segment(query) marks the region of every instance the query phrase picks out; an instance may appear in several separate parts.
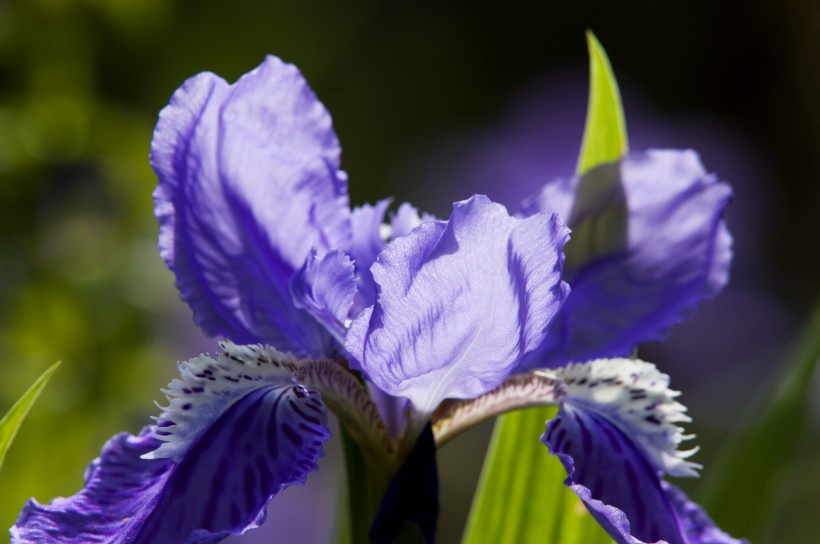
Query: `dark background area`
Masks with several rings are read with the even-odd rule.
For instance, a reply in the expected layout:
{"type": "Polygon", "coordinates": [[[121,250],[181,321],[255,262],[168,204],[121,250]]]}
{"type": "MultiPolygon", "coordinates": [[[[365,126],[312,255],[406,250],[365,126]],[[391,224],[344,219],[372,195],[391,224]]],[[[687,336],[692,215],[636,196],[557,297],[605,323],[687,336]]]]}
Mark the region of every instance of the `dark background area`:
{"type": "MultiPolygon", "coordinates": [[[[81,484],[82,469],[109,435],[120,430],[137,431],[154,411],[151,404],[173,372],[173,362],[213,348],[195,332],[156,251],[151,195],[155,182],[146,158],[156,115],[185,78],[207,69],[233,81],[272,53],[298,66],[333,116],[355,205],[391,195],[446,217],[451,202],[481,190],[495,197],[486,180],[472,187],[468,163],[493,153],[495,142],[530,118],[544,123],[546,133],[566,137],[553,148],[544,140],[543,155],[572,168],[579,145],[586,97],[584,31],[592,28],[606,49],[622,86],[633,147],[674,145],[699,149],[707,165],[735,186],[735,204],[728,217],[736,240],[735,290],[704,306],[697,319],[675,331],[668,344],[643,351],[673,376],[705,445],[697,460],[708,463],[747,402],[778,373],[777,360],[817,300],[820,221],[820,3],[792,2],[582,3],[550,2],[483,6],[437,2],[360,2],[349,5],[318,1],[0,0],[0,351],[0,409],[4,409],[55,359],[65,362],[14,445],[0,478],[0,523],[9,526],[26,497],[48,498],[73,493],[81,484]],[[525,112],[543,96],[544,111],[525,112]]],[[[820,471],[814,453],[819,442],[815,413],[812,432],[796,460],[788,494],[782,499],[776,542],[816,542],[812,513],[820,502],[820,471]]],[[[481,460],[480,444],[489,431],[487,426],[442,451],[444,508],[441,542],[457,540],[481,460]]],[[[526,196],[498,178],[498,195],[526,196]]],[[[572,171],[546,171],[543,180],[572,171]]]]}

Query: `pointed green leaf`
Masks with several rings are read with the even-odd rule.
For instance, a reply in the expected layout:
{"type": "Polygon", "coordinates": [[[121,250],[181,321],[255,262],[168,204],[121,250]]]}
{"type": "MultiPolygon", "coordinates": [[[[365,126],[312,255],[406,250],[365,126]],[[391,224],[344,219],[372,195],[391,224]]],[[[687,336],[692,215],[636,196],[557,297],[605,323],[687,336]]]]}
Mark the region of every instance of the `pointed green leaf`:
{"type": "Polygon", "coordinates": [[[707,472],[701,490],[700,501],[722,529],[734,535],[746,537],[755,542],[765,542],[773,526],[777,505],[789,477],[791,462],[798,446],[807,433],[807,417],[811,410],[812,379],[820,361],[820,303],[798,341],[785,365],[779,365],[783,370],[776,379],[771,380],[747,410],[740,424],[707,472]]]}
{"type": "MultiPolygon", "coordinates": [[[[545,422],[555,416],[555,408],[535,408],[504,415],[498,418],[466,529],[463,544],[476,544],[486,542],[508,543],[553,542],[585,544],[612,543],[611,539],[586,510],[579,498],[563,484],[567,473],[558,458],[551,455],[539,439],[545,428],[545,422]]],[[[587,32],[590,61],[590,92],[585,132],[576,172],[583,174],[599,164],[618,160],[628,148],[625,121],[618,87],[605,51],[592,33],[587,32]]]]}
{"type": "Polygon", "coordinates": [[[564,485],[566,471],[557,457],[550,455],[547,447],[538,440],[545,430],[545,422],[555,416],[556,408],[532,408],[502,416],[498,418],[464,536],[463,544],[476,544],[490,542],[501,544],[522,544],[552,542],[567,544],[604,544],[613,542],[587,511],[578,497],[564,485]]]}
{"type": "Polygon", "coordinates": [[[37,399],[50,378],[61,364],[59,361],[45,371],[15,403],[0,421],[0,468],[1,468],[7,451],[22,423],[34,403],[37,399]]]}
{"type": "Polygon", "coordinates": [[[617,160],[628,150],[628,144],[625,120],[618,86],[608,58],[603,48],[591,31],[587,31],[590,68],[590,90],[585,130],[576,173],[581,174],[600,164],[617,160]]]}

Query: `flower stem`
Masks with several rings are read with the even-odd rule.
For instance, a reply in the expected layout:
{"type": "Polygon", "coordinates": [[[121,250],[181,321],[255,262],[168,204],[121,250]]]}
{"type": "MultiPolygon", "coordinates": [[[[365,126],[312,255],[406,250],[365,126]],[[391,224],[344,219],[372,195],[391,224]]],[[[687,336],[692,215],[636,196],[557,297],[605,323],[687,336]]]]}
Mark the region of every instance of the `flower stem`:
{"type": "Polygon", "coordinates": [[[372,478],[364,457],[359,446],[347,430],[344,425],[340,425],[341,434],[344,450],[346,474],[347,478],[348,542],[352,543],[369,542],[369,532],[372,521],[377,511],[378,503],[378,498],[374,497],[374,492],[372,478]]]}

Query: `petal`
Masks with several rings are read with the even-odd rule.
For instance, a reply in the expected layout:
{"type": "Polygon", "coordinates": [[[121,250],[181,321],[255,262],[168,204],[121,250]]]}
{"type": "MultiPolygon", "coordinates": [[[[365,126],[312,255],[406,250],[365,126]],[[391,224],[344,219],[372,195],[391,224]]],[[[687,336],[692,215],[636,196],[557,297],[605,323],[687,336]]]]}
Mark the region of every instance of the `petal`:
{"type": "Polygon", "coordinates": [[[688,543],[713,544],[736,544],[740,542],[747,543],[745,539],[735,539],[718,528],[700,506],[690,500],[680,489],[665,481],[661,481],[661,485],[677,514],[682,531],[686,538],[688,543]]]}
{"type": "Polygon", "coordinates": [[[546,433],[541,438],[553,454],[560,458],[568,473],[565,483],[583,500],[592,514],[618,543],[626,543],[666,541],[670,544],[685,544],[679,529],[674,511],[661,487],[657,473],[646,461],[641,453],[622,431],[605,419],[570,405],[563,405],[556,418],[549,422],[546,433]]]}
{"type": "Polygon", "coordinates": [[[391,239],[402,237],[408,234],[423,222],[431,221],[435,220],[435,217],[427,213],[420,215],[417,209],[409,203],[405,202],[398,207],[395,215],[391,217],[391,239]]]}
{"type": "Polygon", "coordinates": [[[367,382],[368,391],[373,402],[376,406],[381,417],[388,431],[392,436],[399,437],[403,436],[408,422],[409,410],[409,402],[407,398],[393,396],[381,390],[371,382],[367,382]]]}
{"type": "Polygon", "coordinates": [[[357,291],[354,262],[345,254],[335,249],[319,259],[314,251],[310,254],[304,265],[292,279],[291,288],[295,304],[308,312],[316,319],[342,344],[349,315],[357,291]]]}
{"type": "Polygon", "coordinates": [[[498,386],[512,371],[523,355],[540,344],[552,319],[566,295],[566,286],[561,280],[562,248],[568,236],[568,230],[557,217],[540,214],[524,220],[510,217],[504,208],[483,196],[477,196],[454,205],[452,216],[448,223],[424,222],[407,236],[393,241],[379,256],[371,269],[379,292],[375,306],[358,315],[347,334],[346,347],[360,367],[377,386],[391,395],[408,397],[419,412],[430,414],[443,398],[473,398],[498,386]]]}
{"type": "Polygon", "coordinates": [[[380,201],[375,206],[367,205],[354,208],[351,215],[352,231],[352,238],[349,250],[356,264],[358,291],[356,295],[356,304],[351,317],[355,316],[363,309],[373,304],[375,297],[375,285],[369,269],[379,252],[384,248],[387,238],[383,223],[385,215],[392,199],[385,199],[380,201]]]}
{"type": "Polygon", "coordinates": [[[269,56],[262,65],[232,85],[208,72],[190,79],[177,91],[161,114],[152,140],[151,163],[160,181],[154,193],[156,215],[160,223],[159,252],[175,274],[182,298],[192,307],[197,323],[209,334],[224,336],[243,343],[263,341],[303,355],[322,355],[327,340],[321,328],[292,305],[288,281],[314,247],[321,253],[348,243],[350,233],[345,174],[339,170],[340,149],[328,114],[295,68],[269,56]]]}
{"type": "Polygon", "coordinates": [[[151,434],[151,429],[146,427],[138,437],[124,433],[114,436],[105,444],[99,457],[88,466],[85,475],[85,488],[69,498],[56,498],[46,505],[42,505],[31,499],[26,503],[11,531],[11,541],[15,543],[45,543],[84,544],[88,542],[103,542],[120,543],[131,542],[151,513],[174,469],[174,463],[168,459],[144,460],[140,456],[158,447],[159,443],[151,434]]]}
{"type": "Polygon", "coordinates": [[[173,542],[188,543],[215,542],[261,524],[266,506],[272,497],[291,484],[303,484],[308,473],[317,469],[316,462],[323,453],[322,443],[329,438],[325,409],[316,392],[294,383],[285,367],[291,360],[269,348],[255,347],[239,348],[227,343],[218,358],[199,357],[180,365],[181,377],[168,387],[170,405],[150,430],[153,434],[136,437],[120,435],[110,441],[88,471],[85,488],[69,499],[57,499],[44,506],[30,500],[12,531],[16,542],[78,542],[135,543],[173,542]]]}
{"type": "Polygon", "coordinates": [[[566,389],[558,416],[548,423],[546,432],[540,439],[560,459],[569,473],[565,483],[582,499],[592,514],[618,543],[631,544],[660,541],[675,544],[738,542],[719,531],[703,512],[673,487],[660,480],[663,472],[691,476],[696,465],[681,460],[692,452],[677,452],[677,446],[684,437],[674,422],[683,421],[683,407],[673,399],[676,394],[666,389],[668,379],[646,362],[627,360],[600,361],[584,364],[568,365],[562,373],[566,389]],[[720,533],[725,540],[709,540],[720,533]]]}
{"type": "Polygon", "coordinates": [[[694,477],[701,466],[685,460],[696,452],[698,448],[683,451],[679,450],[680,443],[692,437],[684,435],[679,423],[692,421],[686,414],[686,407],[675,400],[679,393],[669,389],[669,377],[658,371],[654,365],[643,361],[630,359],[602,359],[583,363],[570,364],[559,370],[564,385],[563,402],[602,417],[620,429],[632,440],[655,470],[682,477],[694,477]]]}
{"type": "Polygon", "coordinates": [[[558,366],[568,361],[627,355],[639,343],[663,338],[672,326],[686,319],[700,301],[715,295],[726,284],[731,256],[731,239],[722,216],[730,197],[730,189],[713,175],[706,173],[697,155],[691,151],[654,150],[627,155],[617,164],[600,166],[581,178],[555,180],[525,204],[524,214],[542,211],[569,213],[569,225],[573,230],[573,240],[567,247],[566,277],[573,289],[542,349],[527,363],[528,367],[558,366]]]}
{"type": "Polygon", "coordinates": [[[373,206],[367,204],[354,209],[351,216],[352,230],[352,239],[349,252],[355,259],[358,290],[356,294],[356,300],[349,317],[354,318],[365,308],[374,304],[376,296],[376,288],[370,269],[377,256],[390,240],[405,236],[423,221],[431,221],[435,218],[427,214],[420,216],[416,208],[408,203],[402,203],[388,225],[383,222],[392,199],[383,199],[373,206]]]}

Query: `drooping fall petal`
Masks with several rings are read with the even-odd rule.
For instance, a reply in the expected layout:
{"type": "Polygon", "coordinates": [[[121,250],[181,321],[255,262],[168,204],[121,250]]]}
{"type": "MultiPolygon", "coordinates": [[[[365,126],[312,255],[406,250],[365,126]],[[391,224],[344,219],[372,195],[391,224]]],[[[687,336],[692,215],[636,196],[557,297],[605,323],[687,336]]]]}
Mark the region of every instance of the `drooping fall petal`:
{"type": "Polygon", "coordinates": [[[262,523],[266,507],[271,498],[289,485],[303,484],[308,473],[317,469],[316,461],[323,455],[323,444],[331,435],[326,426],[326,411],[316,392],[294,382],[285,366],[290,358],[268,347],[223,345],[225,351],[214,358],[202,356],[180,364],[181,379],[173,381],[167,391],[170,404],[154,424],[137,436],[121,434],[112,438],[86,472],[86,486],[72,497],[56,499],[45,505],[29,500],[11,531],[14,543],[141,543],[172,542],[189,544],[217,542],[231,534],[239,534],[262,523]]]}

